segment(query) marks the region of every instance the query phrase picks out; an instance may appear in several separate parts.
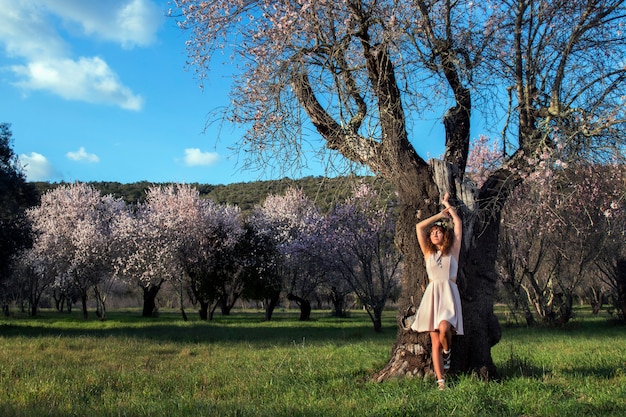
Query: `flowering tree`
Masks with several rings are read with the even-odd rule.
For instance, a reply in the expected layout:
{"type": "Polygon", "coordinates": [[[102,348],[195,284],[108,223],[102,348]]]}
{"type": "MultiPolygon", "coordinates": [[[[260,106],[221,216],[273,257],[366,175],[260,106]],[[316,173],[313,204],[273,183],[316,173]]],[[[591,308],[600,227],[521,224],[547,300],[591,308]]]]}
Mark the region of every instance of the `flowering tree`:
{"type": "MultiPolygon", "coordinates": [[[[622,235],[623,231],[613,217],[619,218],[622,214],[621,203],[624,197],[624,188],[619,186],[621,173],[620,167],[586,163],[561,167],[558,172],[539,176],[530,180],[513,195],[504,215],[503,249],[499,257],[503,270],[503,279],[514,298],[519,302],[522,295],[540,318],[548,324],[561,324],[567,322],[572,316],[574,296],[584,297],[585,289],[598,292],[604,292],[602,281],[598,279],[598,265],[616,265],[624,250],[623,238],[620,244],[613,237],[622,235]]],[[[526,311],[527,323],[532,324],[533,320],[526,311]]]]}
{"type": "Polygon", "coordinates": [[[598,271],[600,280],[606,287],[611,297],[619,319],[626,322],[626,197],[626,167],[622,164],[605,166],[600,171],[600,178],[621,185],[611,188],[609,198],[604,201],[600,209],[604,216],[602,220],[603,230],[603,244],[594,261],[598,271]]]}
{"type": "Polygon", "coordinates": [[[116,275],[137,285],[143,290],[143,317],[153,316],[156,306],[156,297],[163,283],[169,280],[180,278],[183,272],[178,254],[184,235],[188,230],[183,220],[188,208],[183,202],[185,193],[190,192],[187,188],[175,185],[149,187],[145,203],[128,209],[116,224],[115,235],[116,275]]]}
{"type": "Polygon", "coordinates": [[[274,223],[280,231],[278,235],[278,249],[282,256],[284,283],[288,299],[297,303],[301,310],[300,320],[309,320],[311,311],[310,296],[316,292],[324,282],[325,278],[324,270],[318,256],[316,256],[319,242],[316,232],[321,225],[322,217],[317,206],[304,194],[302,190],[290,188],[281,196],[271,195],[265,201],[263,207],[270,215],[274,223]]]}
{"type": "MultiPolygon", "coordinates": [[[[617,266],[624,250],[623,210],[624,190],[624,165],[620,163],[605,163],[583,159],[568,164],[563,162],[563,153],[569,150],[558,141],[555,150],[546,149],[534,162],[539,166],[511,196],[503,214],[502,230],[497,266],[504,287],[511,298],[514,310],[522,310],[528,326],[535,323],[533,312],[547,324],[563,324],[572,317],[574,297],[588,298],[597,313],[608,288],[614,300],[619,299],[617,266]]],[[[467,171],[478,184],[504,162],[498,141],[482,138],[471,149],[467,171]]]]}
{"type": "MultiPolygon", "coordinates": [[[[38,312],[40,299],[43,295],[54,283],[54,275],[47,268],[47,264],[38,258],[36,250],[32,248],[26,248],[15,255],[12,261],[12,282],[10,286],[16,294],[16,299],[27,299],[29,306],[31,315],[36,316],[38,312]]],[[[8,291],[4,294],[7,295],[8,291]]]]}
{"type": "Polygon", "coordinates": [[[273,312],[278,304],[283,287],[282,277],[280,273],[281,255],[278,250],[272,223],[264,216],[263,212],[258,206],[244,224],[245,236],[238,247],[237,251],[240,264],[242,277],[245,283],[244,296],[249,299],[263,300],[266,321],[271,320],[273,312]]]}
{"type": "Polygon", "coordinates": [[[211,318],[216,307],[221,304],[223,313],[227,314],[243,291],[243,283],[237,269],[236,248],[244,233],[240,220],[240,212],[237,207],[217,204],[210,200],[201,199],[198,191],[187,186],[179,186],[178,192],[179,202],[187,207],[181,218],[182,228],[186,231],[181,237],[181,244],[178,250],[178,254],[182,268],[188,278],[190,288],[195,298],[200,304],[200,315],[202,319],[211,318]]]}
{"type": "MultiPolygon", "coordinates": [[[[109,279],[113,274],[110,249],[113,237],[113,225],[125,205],[123,201],[109,196],[102,196],[99,191],[82,182],[69,185],[63,185],[43,194],[40,205],[29,210],[28,214],[35,234],[33,246],[34,256],[29,256],[34,262],[46,264],[41,270],[55,277],[55,286],[62,288],[74,287],[79,292],[82,304],[83,318],[88,319],[87,300],[89,291],[109,279]]],[[[98,297],[98,311],[103,315],[105,310],[102,297],[98,297]]]]}
{"type": "MultiPolygon", "coordinates": [[[[497,374],[489,350],[501,337],[493,309],[493,296],[496,279],[495,266],[499,226],[499,212],[511,190],[523,179],[518,172],[532,172],[537,166],[528,161],[553,145],[555,131],[572,145],[571,156],[622,143],[623,137],[617,134],[626,119],[623,113],[626,41],[623,35],[623,0],[558,1],[530,2],[526,0],[456,1],[280,0],[271,2],[243,0],[176,0],[181,27],[192,31],[188,52],[200,78],[206,77],[212,61],[224,47],[243,64],[233,88],[230,120],[250,127],[241,144],[257,155],[277,154],[286,165],[297,157],[304,141],[303,115],[312,124],[328,149],[338,152],[348,160],[365,166],[394,185],[401,203],[395,239],[406,258],[400,312],[405,310],[413,296],[419,296],[427,279],[414,230],[416,215],[427,216],[439,211],[440,196],[449,191],[464,220],[464,245],[460,262],[459,282],[463,300],[465,336],[455,343],[455,368],[476,371],[485,377],[497,374]],[[506,161],[475,193],[461,187],[469,150],[471,113],[476,109],[487,115],[505,116],[503,126],[506,161]],[[445,163],[429,165],[417,152],[415,146],[433,141],[414,124],[428,112],[439,111],[445,131],[445,163]]],[[[428,337],[399,331],[388,365],[375,379],[430,371],[429,357],[419,358],[413,352],[427,350],[428,337]]]]}
{"type": "Polygon", "coordinates": [[[258,206],[253,217],[254,223],[269,235],[275,244],[279,256],[276,266],[284,281],[281,286],[287,289],[289,299],[297,302],[301,309],[301,320],[307,320],[310,315],[310,301],[306,299],[319,285],[322,275],[318,269],[316,259],[312,257],[308,246],[312,243],[309,238],[319,224],[321,216],[318,209],[301,190],[290,188],[282,195],[268,195],[262,205],[258,206]]]}
{"type": "Polygon", "coordinates": [[[361,302],[371,318],[375,331],[382,332],[382,314],[386,303],[398,289],[401,257],[394,244],[395,217],[386,204],[381,204],[375,191],[365,185],[356,186],[353,195],[344,202],[339,203],[327,214],[324,232],[327,260],[330,267],[336,269],[361,302]]]}

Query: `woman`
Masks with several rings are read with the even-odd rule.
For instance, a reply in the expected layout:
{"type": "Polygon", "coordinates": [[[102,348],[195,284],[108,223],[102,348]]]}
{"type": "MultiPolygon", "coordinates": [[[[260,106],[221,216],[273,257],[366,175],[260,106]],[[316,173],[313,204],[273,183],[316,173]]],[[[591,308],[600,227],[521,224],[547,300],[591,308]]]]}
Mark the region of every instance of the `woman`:
{"type": "Polygon", "coordinates": [[[429,331],[432,344],[432,359],[438,385],[440,390],[445,389],[444,372],[450,368],[452,338],[453,334],[463,335],[463,327],[461,303],[456,281],[462,234],[462,222],[455,209],[448,203],[449,195],[445,194],[443,201],[444,210],[416,224],[416,231],[420,247],[425,257],[429,283],[425,291],[414,322],[410,329],[419,332],[429,331]],[[451,219],[454,225],[449,225],[451,219]]]}

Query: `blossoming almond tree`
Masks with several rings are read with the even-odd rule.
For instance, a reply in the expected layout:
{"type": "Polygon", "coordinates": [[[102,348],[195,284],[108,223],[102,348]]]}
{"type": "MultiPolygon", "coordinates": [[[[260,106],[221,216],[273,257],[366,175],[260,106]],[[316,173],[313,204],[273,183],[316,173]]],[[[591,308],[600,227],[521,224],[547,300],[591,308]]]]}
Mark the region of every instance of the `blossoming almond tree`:
{"type": "Polygon", "coordinates": [[[281,272],[282,264],[282,255],[278,249],[279,243],[277,238],[278,232],[273,221],[260,206],[256,206],[251,215],[247,218],[244,226],[245,236],[238,248],[240,259],[245,281],[245,294],[248,299],[262,300],[265,311],[265,320],[270,321],[274,311],[280,300],[280,295],[283,289],[283,284],[281,272]]]}
{"type": "MultiPolygon", "coordinates": [[[[87,302],[89,291],[99,286],[106,285],[113,277],[111,258],[111,247],[113,236],[113,225],[124,208],[123,200],[105,196],[91,186],[81,183],[67,185],[62,185],[44,194],[40,205],[29,210],[28,215],[32,223],[35,235],[33,249],[37,256],[29,257],[46,264],[45,272],[54,274],[56,287],[72,287],[78,290],[81,298],[83,317],[88,319],[87,302]]],[[[102,319],[105,311],[104,304],[105,291],[96,291],[99,311],[102,319]]]]}
{"type": "MultiPolygon", "coordinates": [[[[591,298],[590,302],[596,313],[607,295],[613,300],[619,316],[623,317],[619,287],[619,261],[625,258],[626,242],[624,238],[624,202],[626,198],[625,165],[612,155],[605,155],[600,159],[587,157],[568,163],[563,162],[567,148],[558,141],[556,148],[542,153],[537,159],[538,168],[512,194],[502,216],[502,231],[497,265],[504,287],[511,298],[514,310],[522,310],[528,325],[535,324],[535,314],[546,324],[563,324],[572,317],[574,297],[591,298]]],[[[504,159],[498,141],[483,137],[472,145],[468,162],[468,173],[479,184],[502,165],[504,159]]]]}
{"type": "MultiPolygon", "coordinates": [[[[38,253],[39,248],[35,247],[23,249],[14,256],[12,261],[13,277],[10,287],[20,295],[14,298],[18,299],[21,297],[27,297],[30,309],[30,316],[37,316],[39,309],[39,303],[43,294],[55,283],[55,279],[52,268],[43,260],[39,258],[38,253]]],[[[7,297],[11,293],[7,290],[4,297],[7,297]]]]}
{"type": "Polygon", "coordinates": [[[302,190],[290,188],[282,195],[269,194],[261,204],[255,207],[251,220],[257,230],[269,237],[274,244],[278,255],[275,266],[283,278],[279,288],[287,290],[289,299],[298,303],[301,309],[301,320],[308,320],[310,313],[310,303],[307,298],[320,284],[322,276],[312,265],[315,261],[305,246],[311,243],[308,239],[314,229],[319,223],[321,216],[318,209],[302,190]]]}
{"type": "MultiPolygon", "coordinates": [[[[553,145],[553,136],[558,133],[572,145],[572,154],[623,145],[619,130],[624,128],[625,43],[622,0],[481,1],[369,0],[175,0],[181,28],[190,30],[189,56],[199,78],[207,76],[212,63],[223,52],[241,64],[241,72],[235,75],[228,118],[249,128],[239,144],[263,162],[269,153],[286,166],[297,161],[311,125],[329,150],[340,153],[346,160],[366,167],[395,186],[401,204],[395,239],[406,259],[399,310],[404,312],[413,296],[418,298],[427,279],[414,228],[417,214],[423,218],[440,210],[440,196],[449,191],[464,220],[464,246],[461,254],[459,283],[463,302],[466,336],[455,342],[454,369],[473,370],[486,378],[497,374],[489,349],[501,337],[493,309],[499,213],[511,189],[523,179],[518,173],[536,168],[528,160],[553,145]],[[504,135],[506,163],[473,192],[462,186],[469,149],[471,116],[478,111],[504,135]],[[416,151],[432,140],[417,122],[437,111],[445,129],[444,164],[430,164],[416,151]]],[[[429,357],[417,357],[414,352],[428,350],[429,337],[400,330],[389,361],[374,379],[425,373],[430,370],[429,357]]]]}
{"type": "Polygon", "coordinates": [[[337,270],[367,311],[376,332],[382,332],[382,316],[385,305],[398,289],[400,282],[399,278],[400,272],[401,255],[394,244],[395,216],[386,204],[381,204],[376,192],[366,185],[362,184],[354,189],[351,197],[333,207],[325,218],[325,224],[322,230],[326,251],[328,267],[337,270]]]}
{"type": "Polygon", "coordinates": [[[189,190],[172,185],[149,187],[145,203],[135,207],[131,207],[120,217],[115,229],[116,254],[115,259],[116,275],[121,278],[137,284],[143,291],[143,308],[142,315],[147,318],[154,314],[156,307],[156,297],[163,284],[168,281],[180,278],[183,272],[178,255],[183,237],[186,232],[185,224],[182,220],[186,214],[187,205],[181,203],[182,199],[180,195],[189,190]]]}
{"type": "MultiPolygon", "coordinates": [[[[542,321],[548,324],[564,324],[572,317],[575,297],[584,295],[586,287],[601,291],[615,300],[619,299],[617,265],[620,259],[624,259],[626,247],[623,224],[625,191],[624,186],[624,166],[617,164],[586,163],[571,164],[566,167],[558,167],[556,172],[548,174],[554,167],[547,166],[541,175],[529,180],[512,195],[510,203],[503,213],[503,243],[509,246],[499,257],[501,266],[510,265],[504,272],[505,283],[517,283],[510,288],[514,296],[525,301],[542,321]]],[[[527,323],[534,323],[526,312],[527,323]]]]}
{"type": "Polygon", "coordinates": [[[196,300],[200,305],[200,317],[205,320],[211,318],[217,306],[221,305],[223,314],[227,314],[243,291],[243,282],[238,272],[236,248],[245,233],[241,223],[239,208],[234,206],[218,204],[210,200],[201,199],[198,190],[185,185],[178,186],[179,204],[186,206],[180,218],[184,232],[181,237],[181,243],[178,249],[178,255],[182,268],[186,275],[188,284],[196,300]]]}

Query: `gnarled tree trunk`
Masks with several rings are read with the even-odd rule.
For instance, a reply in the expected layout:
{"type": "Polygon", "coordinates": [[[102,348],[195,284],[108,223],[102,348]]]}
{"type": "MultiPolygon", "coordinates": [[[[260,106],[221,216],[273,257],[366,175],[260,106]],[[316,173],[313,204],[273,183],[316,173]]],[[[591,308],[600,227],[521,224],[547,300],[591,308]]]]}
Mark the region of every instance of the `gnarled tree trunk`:
{"type": "Polygon", "coordinates": [[[431,345],[428,333],[416,333],[401,324],[404,314],[412,306],[417,308],[428,281],[424,260],[419,248],[415,231],[416,213],[423,219],[440,210],[439,197],[448,190],[457,197],[453,203],[462,207],[460,211],[464,225],[463,247],[459,263],[458,283],[462,301],[465,335],[453,337],[452,372],[475,372],[487,379],[497,377],[497,371],[491,357],[491,347],[499,341],[501,334],[499,324],[493,310],[493,299],[496,281],[495,265],[499,228],[499,211],[488,205],[494,201],[489,199],[474,201],[474,190],[460,183],[454,167],[438,161],[429,172],[438,187],[433,186],[428,189],[428,194],[413,197],[418,204],[403,203],[397,227],[398,244],[405,255],[405,270],[402,283],[403,291],[399,305],[397,338],[387,365],[372,377],[377,381],[383,381],[390,378],[411,376],[420,377],[433,373],[431,357],[431,345]],[[417,205],[424,200],[428,206],[421,210],[417,205]],[[490,213],[484,219],[479,213],[490,213]]]}

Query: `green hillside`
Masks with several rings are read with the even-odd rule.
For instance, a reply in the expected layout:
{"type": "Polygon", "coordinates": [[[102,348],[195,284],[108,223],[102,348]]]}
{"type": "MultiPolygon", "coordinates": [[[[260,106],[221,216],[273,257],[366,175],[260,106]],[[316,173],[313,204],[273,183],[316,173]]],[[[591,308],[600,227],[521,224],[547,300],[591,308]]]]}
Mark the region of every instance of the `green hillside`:
{"type": "MultiPolygon", "coordinates": [[[[299,188],[324,211],[335,201],[343,199],[350,194],[353,183],[364,182],[379,190],[381,197],[387,199],[393,198],[393,187],[386,181],[371,176],[365,177],[350,176],[330,178],[309,176],[297,180],[286,178],[275,180],[235,183],[226,185],[190,184],[198,189],[203,197],[210,198],[219,203],[236,205],[240,207],[242,211],[248,211],[261,202],[270,194],[282,194],[290,187],[299,188]]],[[[150,186],[167,184],[157,184],[144,181],[126,184],[117,182],[91,182],[87,183],[105,194],[110,194],[122,198],[128,203],[137,203],[145,200],[147,190],[150,186]]],[[[35,187],[41,195],[47,191],[65,183],[34,182],[35,187]]]]}

